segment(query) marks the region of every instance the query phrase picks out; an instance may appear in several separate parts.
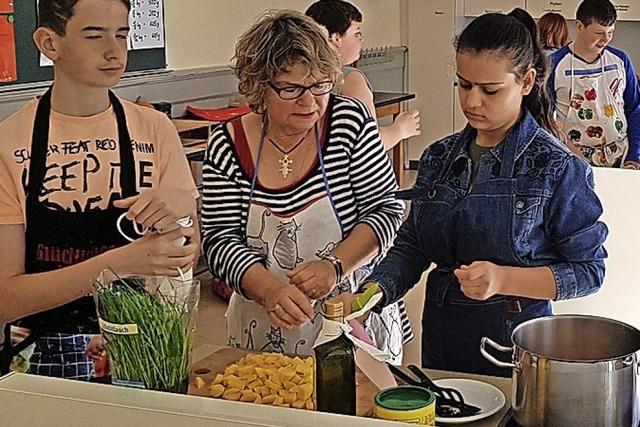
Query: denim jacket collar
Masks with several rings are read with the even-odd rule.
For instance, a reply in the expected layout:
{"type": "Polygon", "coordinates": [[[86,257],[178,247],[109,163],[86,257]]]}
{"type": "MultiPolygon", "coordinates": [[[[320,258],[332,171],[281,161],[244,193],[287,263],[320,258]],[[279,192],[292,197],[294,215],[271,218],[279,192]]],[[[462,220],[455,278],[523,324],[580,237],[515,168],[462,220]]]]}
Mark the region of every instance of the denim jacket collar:
{"type": "MultiPolygon", "coordinates": [[[[491,149],[490,152],[498,161],[502,162],[505,147],[516,144],[516,150],[514,162],[518,159],[534,139],[540,129],[541,128],[529,112],[526,109],[522,116],[509,131],[504,141],[491,149]]],[[[477,131],[468,124],[459,137],[467,144],[476,137],[477,131]]]]}

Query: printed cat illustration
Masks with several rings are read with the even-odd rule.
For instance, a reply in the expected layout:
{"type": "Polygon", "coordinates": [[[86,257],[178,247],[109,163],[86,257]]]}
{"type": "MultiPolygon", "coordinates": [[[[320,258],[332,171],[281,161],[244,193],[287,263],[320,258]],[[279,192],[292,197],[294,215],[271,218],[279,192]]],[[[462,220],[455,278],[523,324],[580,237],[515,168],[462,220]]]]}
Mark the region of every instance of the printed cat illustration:
{"type": "Polygon", "coordinates": [[[252,319],[249,324],[248,328],[244,329],[244,332],[247,338],[247,343],[246,348],[253,350],[255,349],[254,345],[253,336],[253,331],[257,326],[257,320],[253,319],[252,319]]]}
{"type": "Polygon", "coordinates": [[[247,235],[246,239],[248,247],[253,250],[257,251],[262,257],[265,261],[266,265],[269,266],[268,256],[269,250],[268,242],[262,239],[266,226],[266,217],[271,216],[271,212],[267,210],[262,212],[261,221],[261,227],[257,236],[253,236],[247,235]]]}
{"type": "Polygon", "coordinates": [[[273,351],[281,352],[285,351],[286,338],[283,337],[281,328],[271,326],[270,331],[266,333],[266,337],[268,341],[265,343],[261,349],[262,352],[269,349],[273,351]]]}
{"type": "Polygon", "coordinates": [[[315,252],[315,254],[318,258],[322,258],[329,255],[335,250],[338,245],[337,244],[333,242],[329,242],[324,248],[315,252]]]}
{"type": "Polygon", "coordinates": [[[282,269],[292,270],[300,263],[304,261],[304,259],[299,257],[299,251],[297,237],[297,232],[302,228],[296,224],[295,219],[290,220],[292,221],[282,222],[277,227],[279,233],[276,238],[273,249],[273,257],[282,269]]]}

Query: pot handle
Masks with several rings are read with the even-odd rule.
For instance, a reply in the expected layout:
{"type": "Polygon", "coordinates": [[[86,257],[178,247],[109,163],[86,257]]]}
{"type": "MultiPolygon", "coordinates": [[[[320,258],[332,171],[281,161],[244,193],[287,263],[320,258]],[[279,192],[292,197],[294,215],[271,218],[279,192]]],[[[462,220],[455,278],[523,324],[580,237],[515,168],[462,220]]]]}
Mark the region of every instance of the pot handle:
{"type": "Polygon", "coordinates": [[[496,350],[503,352],[513,352],[513,347],[507,347],[500,345],[496,343],[492,340],[486,337],[482,337],[480,344],[480,351],[483,356],[488,360],[498,367],[507,368],[516,368],[516,364],[508,362],[503,362],[498,360],[493,356],[486,351],[485,346],[487,344],[492,347],[496,350]]]}

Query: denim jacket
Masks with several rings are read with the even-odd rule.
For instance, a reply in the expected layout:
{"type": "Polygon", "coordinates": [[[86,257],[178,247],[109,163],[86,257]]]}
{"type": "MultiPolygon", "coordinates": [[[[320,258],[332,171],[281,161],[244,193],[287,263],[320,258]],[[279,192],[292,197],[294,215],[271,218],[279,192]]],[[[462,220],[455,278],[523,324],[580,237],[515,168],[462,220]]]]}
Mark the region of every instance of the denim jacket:
{"type": "Polygon", "coordinates": [[[600,221],[602,206],[595,192],[591,167],[573,154],[554,137],[540,127],[529,113],[525,113],[509,132],[505,140],[482,157],[476,180],[471,187],[471,161],[469,155],[469,145],[477,133],[472,127],[432,144],[423,154],[420,160],[417,181],[413,188],[399,193],[399,197],[412,200],[410,212],[387,255],[375,269],[369,279],[379,283],[384,292],[384,305],[397,301],[415,285],[433,261],[438,267],[429,277],[427,287],[438,281],[438,270],[448,272],[448,280],[458,281],[451,273],[458,265],[484,260],[500,265],[524,267],[549,266],[557,284],[557,300],[581,297],[596,292],[603,283],[606,253],[603,244],[608,233],[606,225],[600,221]]]}

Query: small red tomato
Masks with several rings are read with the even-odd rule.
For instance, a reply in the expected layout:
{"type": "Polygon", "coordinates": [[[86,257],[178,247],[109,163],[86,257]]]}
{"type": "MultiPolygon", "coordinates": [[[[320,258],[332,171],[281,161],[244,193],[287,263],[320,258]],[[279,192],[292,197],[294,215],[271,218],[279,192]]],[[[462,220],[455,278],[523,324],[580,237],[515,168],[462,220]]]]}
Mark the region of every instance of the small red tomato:
{"type": "Polygon", "coordinates": [[[110,373],[110,368],[109,359],[107,353],[103,352],[94,362],[94,370],[96,378],[107,377],[110,373]]]}

